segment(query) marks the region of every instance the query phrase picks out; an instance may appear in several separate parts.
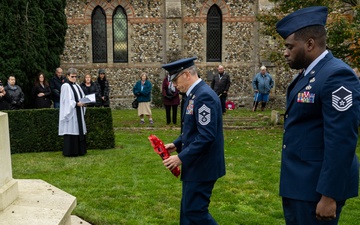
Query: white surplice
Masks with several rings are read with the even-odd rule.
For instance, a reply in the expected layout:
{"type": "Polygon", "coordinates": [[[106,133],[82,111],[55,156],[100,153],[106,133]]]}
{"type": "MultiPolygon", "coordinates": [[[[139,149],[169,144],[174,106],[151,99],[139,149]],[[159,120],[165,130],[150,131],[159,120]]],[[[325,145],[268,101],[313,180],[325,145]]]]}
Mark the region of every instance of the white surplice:
{"type": "MultiPolygon", "coordinates": [[[[60,136],[65,135],[79,135],[79,128],[77,115],[76,110],[76,103],[73,91],[69,83],[64,83],[61,87],[60,101],[59,124],[59,129],[58,133],[60,136]]],[[[85,95],[81,88],[78,84],[72,84],[76,92],[79,99],[85,95]],[[79,90],[81,93],[80,95],[79,90]]],[[[84,134],[87,133],[85,121],[84,116],[86,108],[81,106],[81,116],[84,134]]]]}

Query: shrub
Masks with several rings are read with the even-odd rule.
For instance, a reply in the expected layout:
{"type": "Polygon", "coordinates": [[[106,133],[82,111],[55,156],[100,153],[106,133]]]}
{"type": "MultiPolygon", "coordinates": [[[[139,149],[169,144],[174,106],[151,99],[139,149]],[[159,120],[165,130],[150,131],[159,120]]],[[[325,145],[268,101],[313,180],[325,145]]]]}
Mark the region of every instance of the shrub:
{"type": "MultiPolygon", "coordinates": [[[[11,153],[37,152],[52,151],[62,151],[63,140],[62,136],[58,136],[58,127],[59,109],[26,109],[24,110],[17,110],[7,111],[9,120],[9,128],[11,153]]],[[[87,108],[85,118],[88,133],[87,134],[87,145],[89,149],[105,149],[114,148],[115,144],[115,140],[112,122],[112,113],[110,108],[87,108]]]]}

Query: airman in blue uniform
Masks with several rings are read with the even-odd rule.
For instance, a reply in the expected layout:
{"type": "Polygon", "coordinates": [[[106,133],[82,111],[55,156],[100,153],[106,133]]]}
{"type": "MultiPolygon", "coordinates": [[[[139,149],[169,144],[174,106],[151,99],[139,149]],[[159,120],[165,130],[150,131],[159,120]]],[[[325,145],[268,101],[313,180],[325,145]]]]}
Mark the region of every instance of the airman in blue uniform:
{"type": "Polygon", "coordinates": [[[317,6],[301,9],[288,15],[276,24],[277,31],[285,40],[285,47],[284,56],[289,67],[303,71],[290,83],[287,92],[287,99],[284,126],[280,181],[280,193],[282,197],[284,214],[287,225],[314,225],[319,224],[333,225],[338,224],[340,213],[347,199],[358,195],[359,179],[359,166],[356,151],[360,110],[360,84],[352,69],[342,61],[334,57],[326,48],[326,33],[325,26],[328,12],[326,7],[317,6]]]}
{"type": "Polygon", "coordinates": [[[217,223],[208,211],[212,190],[217,179],[225,175],[224,144],[221,103],[216,93],[203,81],[198,77],[194,63],[195,58],[185,58],[162,66],[167,70],[175,87],[181,92],[186,94],[186,99],[184,105],[182,120],[182,134],[172,143],[164,145],[171,152],[175,151],[179,154],[173,155],[162,162],[169,170],[181,165],[182,195],[180,215],[180,225],[213,225],[217,223]]]}

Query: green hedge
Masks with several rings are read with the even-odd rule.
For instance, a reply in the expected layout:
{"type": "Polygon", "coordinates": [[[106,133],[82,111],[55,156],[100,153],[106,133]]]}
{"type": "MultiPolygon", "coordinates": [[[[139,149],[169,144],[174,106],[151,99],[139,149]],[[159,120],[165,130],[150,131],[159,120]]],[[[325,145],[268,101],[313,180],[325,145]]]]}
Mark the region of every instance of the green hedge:
{"type": "MultiPolygon", "coordinates": [[[[9,127],[11,151],[12,154],[17,153],[32,152],[55,151],[62,151],[63,141],[62,136],[58,136],[58,127],[59,109],[27,109],[23,110],[4,111],[8,113],[9,123],[9,127]]],[[[110,108],[87,108],[85,116],[86,124],[88,133],[87,133],[86,137],[88,149],[105,149],[114,148],[115,144],[115,139],[112,120],[112,113],[110,108]]]]}

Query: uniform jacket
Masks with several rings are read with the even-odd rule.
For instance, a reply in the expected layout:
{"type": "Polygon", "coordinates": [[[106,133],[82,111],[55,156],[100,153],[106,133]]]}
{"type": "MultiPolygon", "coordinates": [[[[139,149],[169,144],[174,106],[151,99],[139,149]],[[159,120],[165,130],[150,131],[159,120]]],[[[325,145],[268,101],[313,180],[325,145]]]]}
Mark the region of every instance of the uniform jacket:
{"type": "Polygon", "coordinates": [[[221,79],[220,80],[219,74],[218,74],[214,76],[211,84],[211,88],[215,91],[218,96],[221,94],[225,95],[227,94],[224,94],[224,91],[228,92],[229,88],[231,83],[229,73],[228,75],[225,71],[224,73],[221,79]]]}
{"type": "Polygon", "coordinates": [[[321,195],[331,197],[338,201],[357,196],[359,181],[359,167],[357,157],[355,153],[358,136],[358,124],[360,112],[360,84],[352,69],[339,59],[334,58],[329,52],[305,77],[297,76],[289,86],[287,92],[287,101],[285,114],[280,183],[280,196],[307,201],[319,201],[321,195]]]}
{"type": "Polygon", "coordinates": [[[138,80],[133,88],[133,92],[136,97],[137,95],[137,101],[140,102],[149,102],[151,101],[151,97],[152,85],[149,80],[146,80],[144,84],[143,88],[141,88],[141,80],[138,80]]]}
{"type": "Polygon", "coordinates": [[[36,108],[50,108],[51,104],[51,99],[50,101],[51,95],[51,90],[49,85],[47,86],[41,86],[40,84],[36,84],[33,88],[32,91],[32,95],[35,100],[35,104],[36,108]],[[36,96],[40,93],[44,93],[45,95],[41,97],[36,96]]]}
{"type": "Polygon", "coordinates": [[[274,82],[270,74],[269,73],[265,73],[265,74],[263,77],[261,73],[257,73],[259,74],[256,74],[252,82],[253,88],[254,90],[258,90],[261,94],[269,94],[271,89],[273,88],[274,84],[274,82]]]}
{"type": "Polygon", "coordinates": [[[164,105],[179,105],[180,103],[179,92],[175,87],[175,91],[174,92],[169,89],[169,83],[168,76],[166,76],[163,81],[162,85],[162,89],[163,101],[164,105]]]}
{"type": "Polygon", "coordinates": [[[215,92],[203,81],[202,81],[194,87],[190,94],[186,99],[184,106],[182,120],[182,134],[173,142],[177,149],[178,155],[182,163],[182,168],[181,179],[184,181],[195,181],[199,182],[204,181],[213,181],[219,178],[225,174],[224,145],[221,104],[219,99],[215,92]]]}

